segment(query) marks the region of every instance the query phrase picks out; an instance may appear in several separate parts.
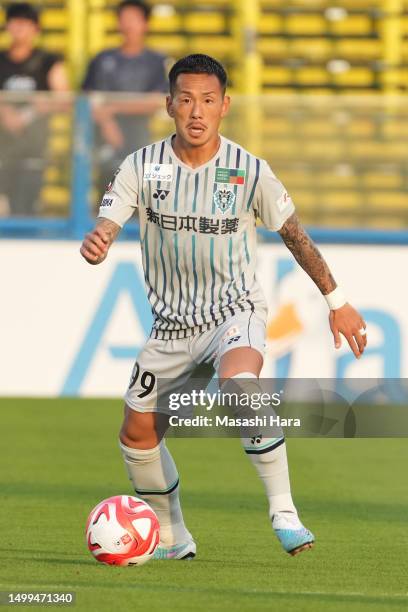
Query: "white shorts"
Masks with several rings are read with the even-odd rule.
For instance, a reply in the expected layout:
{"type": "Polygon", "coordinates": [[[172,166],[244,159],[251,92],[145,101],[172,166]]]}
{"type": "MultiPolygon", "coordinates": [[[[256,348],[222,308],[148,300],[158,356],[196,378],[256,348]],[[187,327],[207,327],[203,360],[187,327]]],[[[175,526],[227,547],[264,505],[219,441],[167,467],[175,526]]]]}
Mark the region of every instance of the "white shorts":
{"type": "Polygon", "coordinates": [[[126,404],[131,408],[139,412],[156,412],[158,404],[157,386],[158,382],[163,381],[167,392],[177,393],[181,392],[190,378],[200,378],[206,386],[218,369],[222,355],[232,349],[242,347],[250,347],[256,349],[264,357],[265,349],[266,321],[262,315],[251,311],[245,311],[236,314],[218,326],[204,332],[196,334],[184,339],[171,339],[167,340],[150,338],[137,357],[125,398],[126,404]]]}

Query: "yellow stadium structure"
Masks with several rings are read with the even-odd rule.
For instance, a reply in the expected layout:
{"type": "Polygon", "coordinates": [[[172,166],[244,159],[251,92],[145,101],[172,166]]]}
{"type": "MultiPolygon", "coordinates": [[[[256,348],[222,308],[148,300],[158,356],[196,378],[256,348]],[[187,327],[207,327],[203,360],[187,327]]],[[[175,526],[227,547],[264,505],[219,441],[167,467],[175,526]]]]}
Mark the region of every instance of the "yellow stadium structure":
{"type": "MultiPolygon", "coordinates": [[[[193,52],[211,53],[225,64],[229,72],[235,107],[224,127],[228,135],[242,141],[242,133],[236,133],[237,125],[245,132],[248,147],[255,153],[269,160],[282,181],[287,184],[306,222],[315,224],[402,227],[408,223],[406,196],[408,182],[407,142],[408,134],[408,112],[400,95],[408,90],[408,0],[340,0],[334,3],[323,0],[195,0],[153,0],[148,45],[174,58],[193,52]]],[[[44,0],[36,3],[41,9],[42,34],[40,42],[47,48],[62,53],[66,59],[73,87],[78,88],[88,61],[101,50],[119,44],[115,13],[117,2],[105,0],[44,0]]],[[[52,162],[47,171],[43,197],[49,209],[67,206],[68,188],[61,187],[61,170],[52,162]]],[[[53,134],[50,144],[51,158],[69,150],[70,117],[58,114],[53,121],[53,134]]],[[[0,13],[0,47],[8,43],[4,29],[4,15],[0,13]]],[[[153,126],[158,135],[168,126],[159,122],[153,126]]]]}

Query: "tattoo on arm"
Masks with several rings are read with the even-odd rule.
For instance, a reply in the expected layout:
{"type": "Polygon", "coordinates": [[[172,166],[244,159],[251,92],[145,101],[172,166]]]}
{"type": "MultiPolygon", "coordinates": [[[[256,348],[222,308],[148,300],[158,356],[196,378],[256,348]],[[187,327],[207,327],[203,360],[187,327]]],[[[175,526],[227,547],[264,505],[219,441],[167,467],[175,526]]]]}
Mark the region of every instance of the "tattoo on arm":
{"type": "Polygon", "coordinates": [[[290,250],[298,263],[312,279],[323,295],[328,294],[336,288],[336,283],[332,275],[326,262],[316,246],[306,232],[300,223],[295,212],[287,220],[279,231],[279,233],[288,249],[290,250]]]}

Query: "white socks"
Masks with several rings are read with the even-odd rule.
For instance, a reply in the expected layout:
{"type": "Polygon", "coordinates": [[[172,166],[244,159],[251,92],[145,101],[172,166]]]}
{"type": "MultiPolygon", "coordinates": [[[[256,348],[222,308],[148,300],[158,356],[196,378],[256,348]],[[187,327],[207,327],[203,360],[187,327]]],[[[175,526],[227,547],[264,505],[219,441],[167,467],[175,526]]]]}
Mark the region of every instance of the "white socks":
{"type": "MultiPolygon", "coordinates": [[[[280,427],[275,438],[267,438],[252,431],[248,438],[248,431],[243,431],[241,440],[245,451],[248,455],[263,482],[269,503],[269,515],[271,519],[279,512],[285,512],[294,513],[297,517],[297,512],[292,500],[285,441],[280,427]]],[[[253,392],[260,389],[253,388],[258,379],[252,372],[243,372],[230,379],[239,384],[236,379],[252,379],[242,386],[243,391],[253,392]]],[[[253,417],[257,412],[251,411],[253,417]]]]}
{"type": "Polygon", "coordinates": [[[249,456],[259,475],[264,484],[269,503],[269,515],[271,519],[277,512],[288,512],[297,514],[291,495],[290,484],[285,441],[282,437],[280,440],[269,439],[269,440],[264,439],[263,443],[268,445],[258,453],[253,448],[248,449],[244,446],[245,451],[249,456]]]}
{"type": "Polygon", "coordinates": [[[129,477],[133,484],[136,496],[149,503],[157,515],[160,523],[160,541],[166,546],[184,542],[192,538],[185,526],[179,500],[179,477],[175,463],[163,440],[153,449],[143,450],[128,447],[120,442],[120,446],[129,477]]]}

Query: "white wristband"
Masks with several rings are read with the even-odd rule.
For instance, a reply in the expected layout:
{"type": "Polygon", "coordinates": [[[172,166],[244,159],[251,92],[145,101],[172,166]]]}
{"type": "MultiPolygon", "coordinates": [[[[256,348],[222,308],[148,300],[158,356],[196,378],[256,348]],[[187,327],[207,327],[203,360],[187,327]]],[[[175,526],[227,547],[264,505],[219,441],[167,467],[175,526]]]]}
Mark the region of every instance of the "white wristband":
{"type": "Polygon", "coordinates": [[[335,310],[340,308],[345,305],[347,300],[344,295],[342,290],[338,286],[333,291],[323,297],[325,298],[330,310],[335,310]]]}

